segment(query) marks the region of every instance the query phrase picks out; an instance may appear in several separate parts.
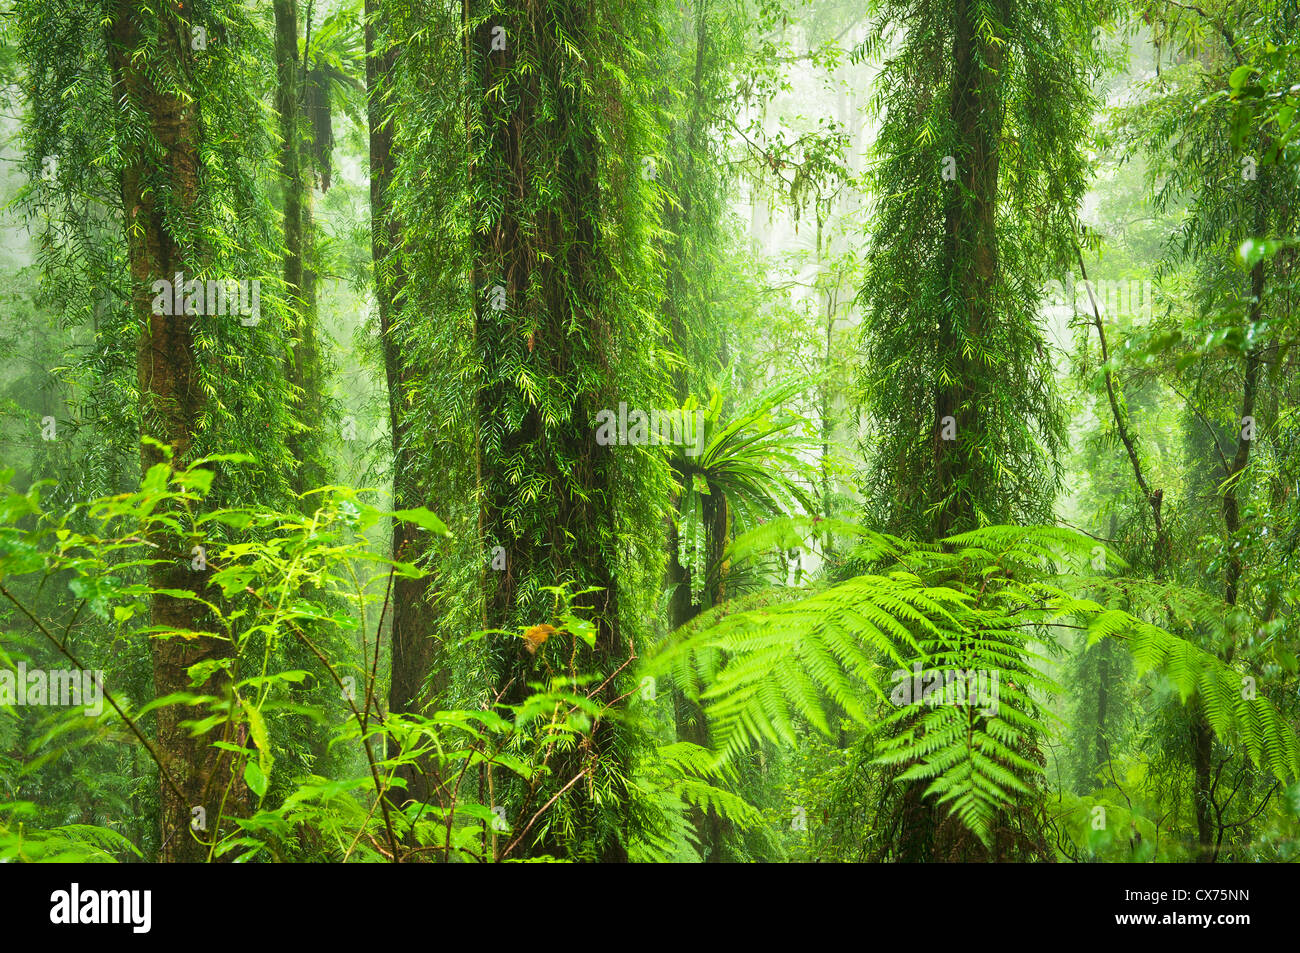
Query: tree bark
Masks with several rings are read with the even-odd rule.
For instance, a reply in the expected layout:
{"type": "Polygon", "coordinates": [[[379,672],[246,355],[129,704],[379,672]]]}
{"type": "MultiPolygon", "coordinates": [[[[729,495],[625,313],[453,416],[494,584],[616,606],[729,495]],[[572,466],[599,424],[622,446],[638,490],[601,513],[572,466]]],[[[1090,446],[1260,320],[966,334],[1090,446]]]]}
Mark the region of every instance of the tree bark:
{"type": "MultiPolygon", "coordinates": [[[[195,100],[179,95],[158,78],[158,63],[169,64],[176,77],[189,75],[190,37],[169,7],[157,7],[134,0],[118,0],[105,31],[115,99],[139,110],[161,149],[161,156],[151,156],[145,144],[132,136],[122,136],[123,164],[120,176],[133,311],[142,330],[136,358],[144,433],[170,446],[177,467],[190,462],[198,419],[204,403],[193,339],[193,315],[153,315],[151,285],[155,280],[168,279],[197,266],[200,250],[177,239],[170,226],[171,217],[190,212],[199,194],[199,111],[195,100]],[[146,48],[145,23],[156,27],[159,46],[142,59],[134,54],[146,48]]],[[[192,737],[181,721],[201,717],[205,711],[182,705],[169,705],[155,711],[158,753],[177,787],[160,783],[160,861],[204,861],[209,849],[191,831],[192,811],[200,807],[213,822],[219,815],[214,790],[224,755],[205,737],[192,737]]],[[[192,689],[187,669],[201,661],[230,657],[232,643],[212,637],[172,638],[155,635],[150,643],[156,695],[192,691],[219,696],[228,694],[228,677],[219,672],[192,689]]],[[[149,569],[149,582],[154,589],[201,590],[205,574],[191,570],[189,546],[174,537],[158,535],[156,557],[166,561],[149,569]]],[[[198,602],[156,593],[150,599],[151,623],[168,629],[203,631],[207,620],[198,602]]],[[[161,450],[145,443],[140,462],[145,471],[165,458],[161,450]]]]}
{"type": "MultiPolygon", "coordinates": [[[[1222,501],[1222,508],[1228,557],[1225,572],[1225,603],[1230,606],[1237,606],[1243,566],[1241,546],[1237,536],[1240,529],[1240,513],[1237,497],[1238,483],[1248,463],[1253,436],[1247,437],[1245,419],[1254,417],[1260,364],[1260,347],[1256,345],[1247,350],[1237,448],[1225,479],[1222,501]]],[[[1217,811],[1213,799],[1213,735],[1203,712],[1197,708],[1191,730],[1196,783],[1194,795],[1198,845],[1197,863],[1213,863],[1217,861],[1218,847],[1222,834],[1215,821],[1217,811]]],[[[1252,269],[1249,323],[1252,327],[1262,318],[1262,302],[1265,285],[1264,261],[1260,261],[1252,269]]],[[[1225,661],[1230,663],[1235,653],[1235,643],[1227,651],[1225,661]]]]}
{"type": "MultiPolygon", "coordinates": [[[[951,286],[959,290],[962,313],[945,313],[939,353],[956,355],[952,384],[937,386],[935,395],[934,446],[938,487],[945,502],[936,518],[935,537],[974,528],[973,488],[962,488],[971,475],[979,431],[978,383],[982,372],[975,359],[965,356],[964,342],[979,338],[989,324],[998,264],[996,216],[998,200],[1002,104],[1002,45],[977,32],[975,0],[955,0],[951,115],[958,135],[957,169],[959,178],[949,193],[946,217],[947,246],[945,260],[954,264],[951,286]],[[943,418],[953,417],[956,439],[942,439],[943,418]]],[[[1005,23],[1005,11],[999,10],[999,19],[1005,23]]]]}
{"type": "MultiPolygon", "coordinates": [[[[581,376],[596,356],[588,342],[608,335],[602,298],[604,249],[596,224],[602,200],[593,113],[601,105],[552,70],[569,57],[556,34],[584,38],[592,28],[590,6],[544,1],[528,19],[484,16],[472,35],[474,99],[481,139],[472,152],[482,160],[470,170],[473,191],[492,190],[492,223],[473,238],[474,346],[481,371],[476,397],[480,524],[484,546],[505,549],[505,570],[486,572],[485,626],[509,631],[535,618],[539,602],[523,603],[520,594],[565,581],[601,590],[582,599],[596,630],[594,651],[581,670],[608,680],[595,701],[610,704],[620,696],[613,675],[630,648],[620,627],[619,590],[610,554],[602,544],[612,532],[617,472],[612,448],[595,445],[591,423],[609,398],[581,376]],[[519,393],[513,370],[521,361],[549,380],[566,381],[574,390],[566,420],[543,420],[542,410],[519,393]],[[533,473],[548,483],[553,511],[543,520],[522,501],[503,461],[527,453],[533,473]],[[564,172],[551,194],[539,195],[534,182],[539,151],[555,147],[545,160],[564,172]],[[526,73],[514,71],[515,60],[525,51],[539,67],[526,73]],[[505,307],[493,307],[493,286],[505,288],[505,307]],[[500,84],[506,91],[500,100],[486,93],[500,84]]],[[[584,779],[564,795],[587,860],[626,861],[626,848],[600,816],[609,809],[596,801],[584,779]]],[[[550,766],[557,784],[622,759],[613,718],[596,722],[588,749],[554,753],[550,766]]],[[[525,698],[534,660],[520,653],[518,639],[504,642],[497,683],[506,704],[525,698]]],[[[576,843],[557,832],[526,848],[571,857],[576,843]]]]}
{"type": "MultiPolygon", "coordinates": [[[[417,372],[404,353],[395,326],[404,301],[407,277],[399,251],[402,226],[394,211],[392,191],[397,162],[390,108],[396,50],[389,39],[382,0],[365,0],[365,28],[373,258],[394,459],[393,499],[395,508],[403,509],[429,505],[413,446],[412,421],[404,398],[417,372]]],[[[390,602],[391,636],[391,675],[388,702],[389,713],[415,713],[446,689],[445,669],[436,657],[434,636],[437,617],[430,601],[436,584],[430,574],[417,578],[394,577],[390,602]]],[[[433,543],[428,533],[413,524],[393,521],[392,550],[395,560],[416,561],[426,557],[433,543]]],[[[430,794],[429,780],[421,770],[406,767],[402,772],[410,798],[427,802],[430,794]]]]}

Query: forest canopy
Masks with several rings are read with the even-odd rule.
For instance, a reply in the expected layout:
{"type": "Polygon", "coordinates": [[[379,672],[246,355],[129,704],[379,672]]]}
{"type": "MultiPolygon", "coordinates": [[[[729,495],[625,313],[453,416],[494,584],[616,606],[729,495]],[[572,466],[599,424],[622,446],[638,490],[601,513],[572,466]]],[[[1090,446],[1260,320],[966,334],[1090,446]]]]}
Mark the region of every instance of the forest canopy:
{"type": "Polygon", "coordinates": [[[0,229],[0,862],[1286,862],[1300,859],[1300,637],[1289,622],[1300,587],[1300,367],[1291,348],[1300,329],[1300,2],[1292,0],[256,0],[0,0],[0,229]]]}

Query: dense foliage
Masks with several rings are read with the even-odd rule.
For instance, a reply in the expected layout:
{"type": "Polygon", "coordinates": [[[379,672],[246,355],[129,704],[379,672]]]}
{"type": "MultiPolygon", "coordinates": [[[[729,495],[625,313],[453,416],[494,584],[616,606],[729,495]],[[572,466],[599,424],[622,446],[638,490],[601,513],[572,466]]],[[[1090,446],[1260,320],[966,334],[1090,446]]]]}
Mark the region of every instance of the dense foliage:
{"type": "Polygon", "coordinates": [[[0,64],[6,103],[0,433],[0,861],[1286,861],[1300,859],[1300,643],[1289,616],[1300,589],[1300,475],[1287,450],[1297,432],[1300,220],[1300,5],[1293,0],[685,0],[280,0],[150,4],[137,0],[6,0],[0,64]]]}

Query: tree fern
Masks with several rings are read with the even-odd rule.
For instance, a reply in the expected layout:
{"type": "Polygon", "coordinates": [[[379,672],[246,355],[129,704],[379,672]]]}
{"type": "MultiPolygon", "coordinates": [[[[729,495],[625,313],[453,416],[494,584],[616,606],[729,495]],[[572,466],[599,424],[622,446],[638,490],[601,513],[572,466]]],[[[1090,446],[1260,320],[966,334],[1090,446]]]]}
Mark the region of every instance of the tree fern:
{"type": "MultiPolygon", "coordinates": [[[[804,724],[830,735],[834,711],[864,725],[888,728],[878,753],[878,764],[906,766],[899,779],[930,780],[927,790],[983,840],[995,815],[1031,793],[1043,771],[1034,754],[1038,740],[1050,731],[1044,703],[1060,691],[1046,672],[1058,627],[1084,628],[1092,639],[1117,638],[1129,645],[1141,670],[1164,673],[1187,699],[1200,698],[1214,731],[1227,743],[1242,743],[1256,763],[1284,780],[1300,775],[1300,760],[1294,731],[1264,697],[1243,697],[1243,675],[1208,653],[1123,609],[1109,607],[1076,592],[1098,582],[1084,570],[1097,555],[1093,540],[1053,527],[994,526],[954,536],[935,544],[912,543],[860,529],[855,534],[876,570],[782,603],[770,595],[765,604],[730,613],[723,607],[674,639],[650,661],[651,670],[678,665],[683,657],[707,656],[720,666],[703,697],[720,754],[726,759],[760,739],[795,745],[804,724]],[[960,674],[983,673],[997,687],[993,705],[982,707],[979,698],[933,695],[933,686],[954,684],[960,674]],[[906,694],[901,707],[888,713],[919,665],[928,686],[906,694]]],[[[753,540],[742,536],[732,549],[752,552],[753,540]]]]}

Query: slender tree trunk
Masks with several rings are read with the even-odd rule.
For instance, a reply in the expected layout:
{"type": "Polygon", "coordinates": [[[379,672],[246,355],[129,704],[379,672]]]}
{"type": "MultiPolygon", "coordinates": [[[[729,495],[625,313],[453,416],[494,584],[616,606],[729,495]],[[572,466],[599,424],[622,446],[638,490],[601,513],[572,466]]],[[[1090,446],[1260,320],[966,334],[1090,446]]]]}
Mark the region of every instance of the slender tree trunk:
{"type": "MultiPolygon", "coordinates": [[[[716,488],[706,499],[703,517],[706,542],[705,566],[719,566],[719,575],[712,588],[705,588],[703,604],[693,604],[691,572],[682,566],[678,557],[678,536],[675,525],[669,520],[667,574],[667,585],[671,593],[669,605],[669,625],[674,630],[696,618],[707,607],[719,604],[725,599],[725,577],[721,564],[728,539],[729,516],[725,497],[716,488]]],[[[703,707],[692,695],[678,687],[673,692],[674,715],[677,739],[708,748],[712,746],[711,734],[703,707]]],[[[707,862],[722,862],[726,860],[726,836],[730,825],[714,810],[703,811],[694,807],[690,811],[693,824],[700,833],[703,859],[707,862]]],[[[678,473],[677,480],[689,480],[691,476],[678,473]]]]}
{"type": "MultiPolygon", "coordinates": [[[[821,431],[821,452],[819,462],[821,489],[821,508],[823,518],[830,519],[833,514],[831,494],[832,489],[830,456],[833,422],[831,418],[832,408],[832,383],[831,372],[833,357],[833,336],[838,295],[838,287],[828,290],[826,306],[826,328],[823,361],[823,380],[819,389],[819,408],[821,431]]],[[[828,533],[826,537],[825,555],[828,559],[832,556],[833,536],[828,533]]]]}
{"type": "MultiPolygon", "coordinates": [[[[1260,363],[1260,349],[1257,344],[1247,351],[1237,448],[1226,476],[1222,499],[1222,508],[1228,557],[1225,572],[1225,602],[1230,606],[1237,606],[1243,566],[1241,543],[1237,537],[1240,529],[1240,514],[1237,495],[1240,478],[1248,463],[1254,434],[1247,430],[1247,417],[1253,430],[1260,363]]],[[[1195,785],[1194,798],[1198,845],[1196,861],[1200,863],[1215,863],[1218,855],[1218,843],[1222,835],[1215,822],[1216,809],[1213,800],[1213,736],[1203,711],[1198,706],[1191,730],[1194,761],[1195,785]]],[[[1249,324],[1253,326],[1262,318],[1262,302],[1265,285],[1264,262],[1260,261],[1251,270],[1251,304],[1249,310],[1249,324]]],[[[1230,662],[1236,650],[1234,645],[1229,647],[1225,661],[1230,662]]],[[[1257,220],[1257,230],[1262,233],[1264,222],[1257,220]]]]}
{"type": "MultiPolygon", "coordinates": [[[[396,509],[428,505],[413,445],[412,424],[404,396],[416,373],[403,351],[395,326],[403,303],[407,278],[400,255],[401,225],[394,212],[392,190],[397,160],[390,109],[393,69],[396,52],[387,35],[383,0],[366,0],[365,18],[373,262],[385,368],[394,460],[393,498],[396,509]]],[[[416,578],[395,577],[389,607],[391,622],[391,677],[387,708],[393,713],[413,713],[445,689],[445,669],[436,665],[434,635],[436,618],[430,601],[434,586],[431,576],[416,578]],[[428,693],[424,687],[431,674],[428,693]]],[[[432,544],[428,534],[413,524],[394,520],[391,539],[394,558],[411,562],[426,556],[432,544]]],[[[427,778],[418,770],[406,769],[407,792],[414,800],[427,801],[430,793],[427,778]]]]}
{"type": "MultiPolygon", "coordinates": [[[[1237,447],[1223,492],[1222,507],[1227,539],[1228,559],[1225,574],[1225,601],[1234,607],[1237,603],[1243,567],[1242,549],[1236,537],[1240,529],[1240,514],[1237,496],[1239,480],[1249,461],[1251,444],[1255,438],[1253,432],[1260,363],[1260,346],[1252,346],[1247,353],[1241,409],[1238,422],[1238,438],[1237,447]],[[1246,426],[1248,417],[1251,425],[1250,430],[1246,426]]],[[[1265,287],[1264,262],[1260,261],[1251,270],[1251,301],[1248,319],[1252,328],[1262,317],[1262,299],[1265,287]]]]}
{"type": "Polygon", "coordinates": [[[1145,474],[1139,451],[1139,442],[1126,412],[1118,382],[1114,378],[1109,362],[1110,354],[1100,309],[1089,282],[1081,248],[1076,241],[1075,250],[1083,282],[1087,290],[1097,332],[1108,399],[1118,434],[1128,456],[1138,488],[1147,501],[1152,513],[1155,539],[1152,557],[1152,574],[1158,580],[1164,580],[1172,546],[1163,518],[1163,489],[1151,487],[1145,474]]]}
{"type": "Polygon", "coordinates": [[[276,101],[282,139],[280,159],[283,188],[284,228],[284,279],[296,317],[293,346],[286,371],[297,401],[296,421],[300,428],[290,432],[289,449],[298,464],[294,476],[294,490],[299,494],[328,482],[327,468],[320,445],[318,428],[323,416],[319,349],[317,344],[314,271],[310,268],[312,182],[304,161],[302,113],[303,64],[298,59],[298,21],[297,0],[274,0],[277,78],[276,101]]]}
{"type": "MultiPolygon", "coordinates": [[[[694,10],[695,26],[695,46],[691,88],[691,107],[684,124],[670,131],[670,140],[681,153],[677,177],[666,182],[678,198],[665,209],[665,231],[671,236],[665,257],[669,270],[663,304],[670,335],[669,343],[685,360],[673,370],[675,396],[680,405],[690,396],[691,386],[686,364],[706,358],[698,352],[682,311],[682,302],[690,300],[685,252],[685,232],[698,227],[695,191],[699,187],[697,157],[706,123],[704,82],[708,41],[708,0],[697,0],[694,10]]],[[[674,630],[697,616],[705,606],[692,604],[690,571],[679,563],[677,527],[668,520],[666,584],[670,591],[669,624],[674,630]]],[[[706,717],[701,704],[678,687],[672,692],[677,739],[709,748],[711,739],[706,717]]],[[[725,824],[716,811],[691,808],[692,821],[702,836],[701,848],[705,861],[720,862],[725,858],[725,824]]],[[[706,517],[706,564],[717,564],[726,541],[718,536],[718,519],[721,514],[725,533],[725,499],[720,514],[714,508],[706,517]]],[[[679,471],[675,475],[678,481],[689,480],[690,476],[679,471]]],[[[716,602],[716,593],[709,593],[710,602],[716,602]]]]}

